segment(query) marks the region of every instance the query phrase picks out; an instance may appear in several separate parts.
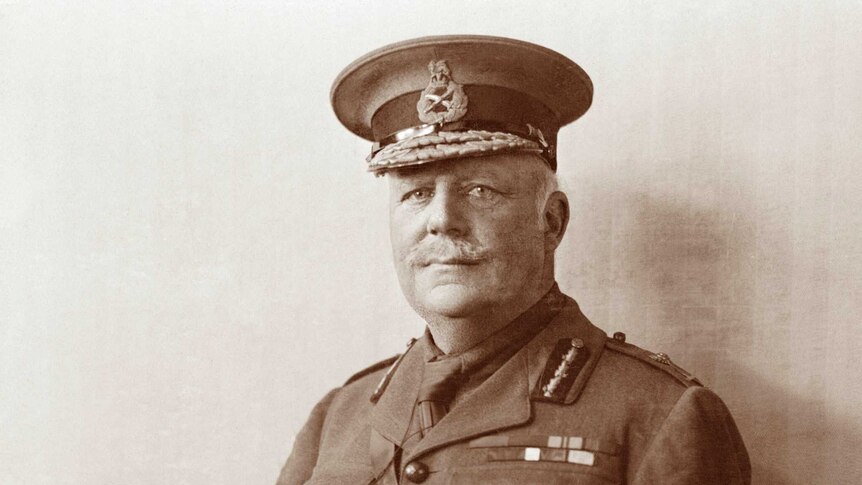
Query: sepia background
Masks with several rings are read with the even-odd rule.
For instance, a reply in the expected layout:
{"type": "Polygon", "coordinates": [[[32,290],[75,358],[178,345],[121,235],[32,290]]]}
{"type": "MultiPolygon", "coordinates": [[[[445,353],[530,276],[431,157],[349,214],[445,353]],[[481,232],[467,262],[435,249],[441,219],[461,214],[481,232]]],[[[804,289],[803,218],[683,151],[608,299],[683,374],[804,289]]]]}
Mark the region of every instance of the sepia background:
{"type": "Polygon", "coordinates": [[[509,36],[549,46],[578,62],[595,82],[595,101],[586,116],[560,133],[560,171],[574,214],[558,262],[558,282],[606,332],[623,331],[639,346],[667,353],[723,397],[734,414],[750,452],[757,485],[862,484],[862,335],[862,215],[860,127],[862,120],[862,8],[857,1],[636,1],[172,2],[146,6],[131,2],[48,3],[5,0],[0,9],[0,484],[272,484],[312,404],[359,369],[400,351],[423,327],[401,296],[389,258],[385,181],[363,172],[370,145],[340,127],[327,101],[332,80],[352,59],[387,43],[429,34],[474,33],[509,36]]]}

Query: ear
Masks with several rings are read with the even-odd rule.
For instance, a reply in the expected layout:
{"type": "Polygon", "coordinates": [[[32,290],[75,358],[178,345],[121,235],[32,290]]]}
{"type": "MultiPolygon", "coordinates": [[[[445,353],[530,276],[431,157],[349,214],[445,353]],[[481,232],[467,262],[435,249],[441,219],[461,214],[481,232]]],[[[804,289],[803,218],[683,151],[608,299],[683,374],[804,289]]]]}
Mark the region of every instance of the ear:
{"type": "Polygon", "coordinates": [[[559,246],[566,231],[570,216],[569,203],[567,197],[563,192],[555,191],[549,197],[544,209],[543,216],[545,227],[545,242],[546,250],[553,252],[559,246]]]}

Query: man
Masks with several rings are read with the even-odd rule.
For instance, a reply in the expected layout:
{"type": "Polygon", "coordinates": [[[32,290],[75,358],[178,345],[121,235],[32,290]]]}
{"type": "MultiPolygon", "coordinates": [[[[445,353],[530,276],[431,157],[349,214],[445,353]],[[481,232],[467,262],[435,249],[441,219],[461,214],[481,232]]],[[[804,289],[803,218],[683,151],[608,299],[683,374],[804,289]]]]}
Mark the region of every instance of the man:
{"type": "Polygon", "coordinates": [[[554,255],[569,221],[569,203],[555,182],[557,129],[584,114],[592,100],[592,85],[586,74],[568,58],[538,46],[509,39],[472,36],[448,36],[418,39],[382,48],[354,62],[336,80],[331,97],[338,117],[352,131],[375,142],[368,169],[389,179],[391,241],[399,282],[410,305],[427,323],[427,331],[402,354],[362,371],[323,398],[296,439],[294,449],[280,476],[278,484],[513,483],[750,484],[750,466],[745,448],[729,412],[718,397],[667,358],[627,344],[621,332],[610,338],[587,320],[573,300],[559,292],[554,277],[554,255]]]}

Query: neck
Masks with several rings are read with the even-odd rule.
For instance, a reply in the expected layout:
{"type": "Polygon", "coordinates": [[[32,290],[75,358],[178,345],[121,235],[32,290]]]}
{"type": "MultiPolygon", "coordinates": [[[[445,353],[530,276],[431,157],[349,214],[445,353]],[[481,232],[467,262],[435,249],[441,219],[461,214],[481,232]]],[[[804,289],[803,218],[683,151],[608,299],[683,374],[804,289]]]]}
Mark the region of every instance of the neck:
{"type": "Polygon", "coordinates": [[[554,283],[553,276],[549,279],[543,280],[541,285],[536,285],[532,290],[522,294],[523,298],[508,304],[495,305],[487,310],[466,317],[452,318],[439,315],[429,315],[425,317],[431,334],[437,347],[446,354],[456,354],[461,353],[473,347],[504,327],[535,304],[550,290],[554,283]]]}

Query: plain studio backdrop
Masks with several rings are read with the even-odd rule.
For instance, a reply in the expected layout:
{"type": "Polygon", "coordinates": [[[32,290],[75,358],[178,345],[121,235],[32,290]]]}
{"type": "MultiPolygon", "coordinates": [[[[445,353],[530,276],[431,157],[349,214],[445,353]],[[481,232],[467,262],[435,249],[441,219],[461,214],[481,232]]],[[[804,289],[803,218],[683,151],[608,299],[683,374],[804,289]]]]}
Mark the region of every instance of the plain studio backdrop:
{"type": "Polygon", "coordinates": [[[751,455],[756,484],[862,484],[862,337],[860,127],[862,119],[862,10],[858,2],[525,1],[285,2],[201,2],[144,6],[131,2],[58,4],[0,1],[0,484],[272,484],[314,402],[361,368],[401,351],[406,340],[421,333],[423,324],[403,300],[393,270],[388,239],[386,182],[363,172],[369,145],[340,126],[329,107],[329,86],[339,71],[358,56],[387,43],[430,34],[473,33],[509,36],[545,45],[577,61],[596,84],[594,105],[583,118],[560,132],[560,174],[572,204],[572,221],[558,257],[558,281],[597,325],[652,351],[664,351],[724,398],[736,418],[751,455]]]}

